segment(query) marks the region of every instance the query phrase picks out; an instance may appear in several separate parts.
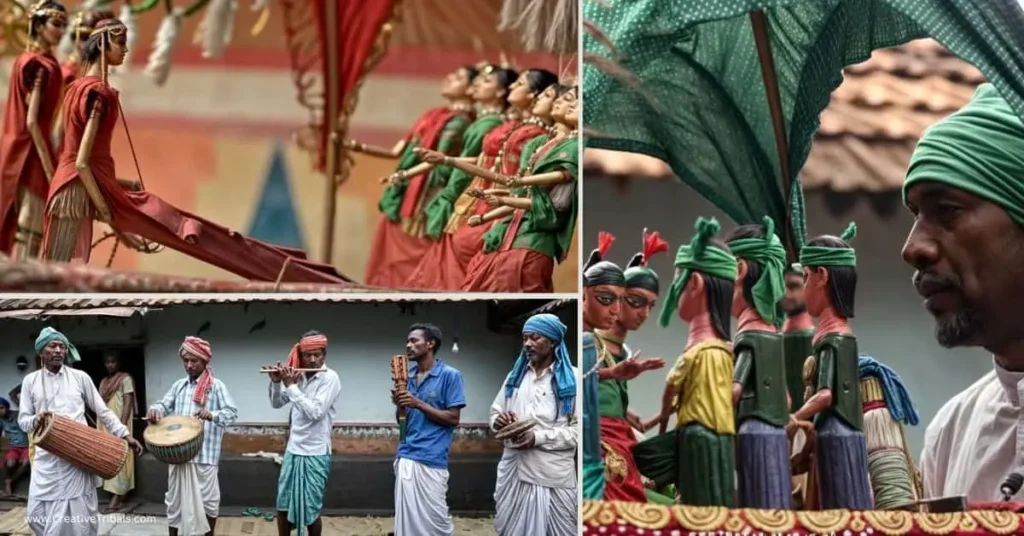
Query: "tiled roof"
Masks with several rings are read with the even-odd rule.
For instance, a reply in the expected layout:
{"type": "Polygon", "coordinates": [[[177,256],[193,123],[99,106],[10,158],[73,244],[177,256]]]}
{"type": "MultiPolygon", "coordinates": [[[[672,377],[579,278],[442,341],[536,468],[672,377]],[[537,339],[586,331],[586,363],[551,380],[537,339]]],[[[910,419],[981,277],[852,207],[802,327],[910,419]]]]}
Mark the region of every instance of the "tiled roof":
{"type": "MultiPolygon", "coordinates": [[[[805,189],[826,188],[841,192],[864,191],[875,192],[900,189],[906,167],[917,140],[927,127],[965,105],[984,78],[977,69],[953,55],[934,40],[917,40],[900,47],[876,51],[869,60],[846,68],[844,81],[833,94],[830,104],[822,114],[821,124],[802,174],[805,189]]],[[[655,159],[631,154],[588,150],[583,163],[587,170],[613,176],[644,176],[667,178],[673,176],[667,165],[655,159]]]]}
{"type": "MultiPolygon", "coordinates": [[[[158,308],[179,305],[196,305],[250,303],[348,303],[359,302],[386,303],[442,302],[482,301],[477,298],[465,295],[426,295],[419,297],[381,299],[340,295],[317,295],[299,296],[295,295],[279,296],[270,294],[258,295],[228,296],[212,294],[203,296],[175,297],[154,296],[138,297],[72,298],[58,297],[8,298],[0,300],[0,311],[33,310],[101,309],[112,308],[158,308]]],[[[523,302],[532,302],[536,309],[533,314],[556,311],[574,304],[575,300],[564,299],[548,300],[541,298],[525,298],[523,302]]]]}

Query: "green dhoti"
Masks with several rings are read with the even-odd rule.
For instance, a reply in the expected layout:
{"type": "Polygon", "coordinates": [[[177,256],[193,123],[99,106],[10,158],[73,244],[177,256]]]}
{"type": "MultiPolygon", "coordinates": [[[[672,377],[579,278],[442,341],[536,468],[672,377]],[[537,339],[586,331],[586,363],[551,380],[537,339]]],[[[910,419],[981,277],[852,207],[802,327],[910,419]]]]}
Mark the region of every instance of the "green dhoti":
{"type": "Polygon", "coordinates": [[[692,423],[678,430],[677,450],[678,454],[677,486],[681,504],[700,506],[720,506],[732,508],[735,503],[734,451],[733,436],[718,434],[704,426],[696,423],[692,423]]]}
{"type": "Polygon", "coordinates": [[[286,451],[279,478],[276,510],[287,513],[287,520],[296,527],[299,536],[305,534],[306,527],[315,522],[318,518],[322,509],[326,486],[329,473],[331,456],[328,454],[312,456],[297,455],[286,451]]]}

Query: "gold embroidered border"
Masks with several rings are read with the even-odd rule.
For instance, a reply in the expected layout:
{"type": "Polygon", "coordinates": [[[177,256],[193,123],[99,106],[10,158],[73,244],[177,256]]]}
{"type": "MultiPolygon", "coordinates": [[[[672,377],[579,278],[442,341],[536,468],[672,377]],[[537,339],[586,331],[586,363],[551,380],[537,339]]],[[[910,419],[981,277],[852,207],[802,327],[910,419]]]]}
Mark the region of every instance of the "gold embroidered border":
{"type": "Polygon", "coordinates": [[[847,529],[857,533],[869,530],[890,536],[918,532],[934,536],[946,536],[957,531],[972,532],[982,530],[1002,536],[1014,534],[1024,525],[1021,514],[1002,511],[976,511],[936,514],[915,513],[900,511],[857,511],[841,510],[819,511],[784,511],[778,510],[728,509],[719,507],[667,506],[643,503],[596,501],[584,501],[582,509],[583,523],[591,527],[632,526],[646,530],[673,528],[697,532],[725,531],[738,533],[750,529],[767,533],[783,533],[798,530],[815,533],[839,533],[847,529]]]}

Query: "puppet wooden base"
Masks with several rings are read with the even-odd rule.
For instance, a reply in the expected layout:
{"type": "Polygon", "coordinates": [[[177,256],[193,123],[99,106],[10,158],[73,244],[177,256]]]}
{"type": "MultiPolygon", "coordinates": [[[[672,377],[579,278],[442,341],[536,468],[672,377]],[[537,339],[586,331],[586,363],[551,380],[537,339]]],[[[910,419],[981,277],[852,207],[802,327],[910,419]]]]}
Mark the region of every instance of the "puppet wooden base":
{"type": "Polygon", "coordinates": [[[1024,530],[1024,516],[1015,512],[984,510],[938,514],[928,514],[897,511],[797,511],[730,509],[716,507],[666,506],[643,503],[592,501],[585,501],[582,507],[583,535],[603,535],[684,536],[694,534],[782,534],[798,536],[808,536],[814,534],[837,534],[853,536],[937,535],[968,536],[1021,534],[1024,530]]]}

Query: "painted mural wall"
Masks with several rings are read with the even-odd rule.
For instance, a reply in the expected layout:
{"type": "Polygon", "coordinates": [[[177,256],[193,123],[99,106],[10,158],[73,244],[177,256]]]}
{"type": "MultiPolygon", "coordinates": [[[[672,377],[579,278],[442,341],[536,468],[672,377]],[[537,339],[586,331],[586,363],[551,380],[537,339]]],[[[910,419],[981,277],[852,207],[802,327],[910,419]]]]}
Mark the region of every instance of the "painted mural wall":
{"type": "MultiPolygon", "coordinates": [[[[142,70],[161,15],[154,13],[139,18],[139,31],[133,64],[110,79],[120,90],[131,144],[123,126],[118,126],[113,149],[119,177],[143,180],[146,189],[154,192],[177,206],[264,241],[306,249],[311,258],[322,259],[326,186],[324,176],[312,171],[309,156],[292,142],[293,132],[308,122],[309,112],[298,104],[280,21],[274,17],[260,36],[248,33],[256,17],[246,9],[239,9],[234,41],[222,59],[201,59],[201,51],[182,38],[168,83],[158,89],[142,70]]],[[[420,114],[442,103],[439,93],[442,76],[461,65],[485,59],[471,51],[394,47],[364,84],[350,127],[352,137],[364,142],[391,146],[402,137],[420,114]]],[[[391,173],[396,161],[355,155],[350,179],[338,190],[332,264],[349,277],[361,282],[378,218],[377,203],[383,189],[378,179],[391,173]]],[[[238,277],[170,250],[146,256],[121,247],[113,259],[113,268],[167,274],[234,279],[238,277]]],[[[555,292],[575,292],[578,285],[578,247],[574,245],[566,262],[555,269],[555,292]]],[[[557,58],[510,58],[521,65],[557,69],[557,58]]],[[[103,266],[108,262],[112,245],[109,241],[94,249],[92,264],[103,266]]],[[[7,93],[7,62],[0,74],[0,98],[7,93]]],[[[197,20],[187,20],[181,35],[192,36],[197,20]]]]}
{"type": "MultiPolygon", "coordinates": [[[[415,322],[437,323],[445,335],[440,358],[463,373],[467,402],[462,421],[466,426],[488,422],[489,408],[520,351],[520,336],[516,333],[499,334],[487,329],[487,303],[423,303],[410,306],[387,303],[321,303],[175,306],[126,319],[90,317],[61,317],[50,323],[65,333],[76,346],[140,344],[144,346],[146,398],[146,406],[158,400],[184,374],[178,352],[182,339],[209,324],[201,336],[211,342],[214,374],[226,383],[239,409],[238,423],[287,424],[287,409],[274,410],[269,406],[267,376],[258,372],[259,367],[285,361],[291,348],[306,330],[317,329],[329,336],[328,365],[340,374],[343,388],[336,409],[338,423],[394,424],[394,408],[390,401],[390,358],[403,352],[408,327],[415,322]],[[454,338],[458,336],[459,353],[451,353],[454,338]]],[[[43,326],[43,322],[5,319],[0,324],[0,396],[5,396],[23,378],[14,365],[19,354],[32,359],[34,338],[43,326]]]]}

